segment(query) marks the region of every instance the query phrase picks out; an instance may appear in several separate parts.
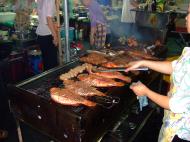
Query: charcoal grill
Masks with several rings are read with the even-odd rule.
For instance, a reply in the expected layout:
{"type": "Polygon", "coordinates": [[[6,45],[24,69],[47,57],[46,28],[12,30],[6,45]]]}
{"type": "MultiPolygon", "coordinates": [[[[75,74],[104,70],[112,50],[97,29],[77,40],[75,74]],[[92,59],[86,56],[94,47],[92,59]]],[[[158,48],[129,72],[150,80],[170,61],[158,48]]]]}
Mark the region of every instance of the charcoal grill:
{"type": "MultiPolygon", "coordinates": [[[[80,106],[76,107],[60,105],[60,104],[54,102],[50,99],[49,88],[53,87],[62,87],[63,83],[59,79],[59,75],[68,72],[70,69],[82,64],[78,61],[74,61],[59,67],[55,68],[37,75],[16,85],[8,85],[10,92],[10,96],[11,108],[17,120],[21,121],[28,124],[34,128],[49,136],[57,141],[66,142],[96,142],[102,138],[107,132],[109,130],[113,129],[114,127],[123,115],[128,113],[132,107],[137,102],[135,96],[129,88],[129,83],[122,87],[103,89],[109,96],[117,97],[121,98],[118,104],[116,104],[110,108],[103,107],[98,105],[96,107],[92,108],[84,106],[80,106]]],[[[145,82],[143,83],[149,84],[153,81],[158,79],[159,74],[152,72],[146,72],[141,74],[137,79],[145,82]]]]}

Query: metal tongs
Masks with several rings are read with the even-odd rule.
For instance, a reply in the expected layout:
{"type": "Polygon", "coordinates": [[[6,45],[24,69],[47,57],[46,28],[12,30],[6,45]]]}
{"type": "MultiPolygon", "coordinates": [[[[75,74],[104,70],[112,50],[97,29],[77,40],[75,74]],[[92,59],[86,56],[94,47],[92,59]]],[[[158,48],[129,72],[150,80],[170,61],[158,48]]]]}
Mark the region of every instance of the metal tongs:
{"type": "Polygon", "coordinates": [[[97,105],[99,105],[105,108],[109,109],[113,107],[114,105],[119,103],[120,102],[120,98],[119,97],[111,96],[92,96],[88,98],[88,99],[97,103],[97,105]]]}
{"type": "MultiPolygon", "coordinates": [[[[120,71],[124,71],[125,72],[127,68],[110,68],[106,69],[95,69],[94,72],[111,72],[120,71]]],[[[132,69],[132,71],[146,71],[150,70],[146,67],[144,67],[140,68],[132,69]]]]}

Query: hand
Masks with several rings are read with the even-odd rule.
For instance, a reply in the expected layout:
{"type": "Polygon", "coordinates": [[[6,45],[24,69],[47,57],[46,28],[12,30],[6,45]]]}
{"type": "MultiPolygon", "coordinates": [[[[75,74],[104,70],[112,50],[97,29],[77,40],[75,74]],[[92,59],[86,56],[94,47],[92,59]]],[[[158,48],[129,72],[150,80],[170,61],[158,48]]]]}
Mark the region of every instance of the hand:
{"type": "Polygon", "coordinates": [[[130,86],[130,89],[132,89],[134,93],[138,96],[146,96],[149,89],[141,82],[139,81],[134,83],[133,82],[130,86]]]}
{"type": "Polygon", "coordinates": [[[142,66],[142,61],[133,61],[129,63],[128,64],[127,66],[129,67],[124,71],[126,72],[136,69],[142,66]]]}
{"type": "Polygon", "coordinates": [[[55,34],[53,37],[53,43],[57,48],[58,44],[58,38],[55,34]]]}

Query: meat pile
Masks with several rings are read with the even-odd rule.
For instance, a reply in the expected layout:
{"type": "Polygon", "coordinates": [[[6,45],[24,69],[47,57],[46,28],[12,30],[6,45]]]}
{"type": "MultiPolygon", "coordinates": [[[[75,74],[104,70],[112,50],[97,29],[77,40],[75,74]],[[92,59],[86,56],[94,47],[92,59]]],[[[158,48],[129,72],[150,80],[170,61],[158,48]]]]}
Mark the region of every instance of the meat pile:
{"type": "Polygon", "coordinates": [[[80,66],[78,66],[72,69],[66,73],[60,75],[60,79],[63,81],[64,87],[65,88],[52,87],[50,90],[51,99],[58,103],[65,105],[75,106],[84,105],[90,107],[96,106],[98,102],[95,102],[88,99],[91,97],[100,97],[104,98],[108,95],[102,92],[97,89],[99,87],[119,87],[123,86],[127,83],[131,82],[131,78],[124,75],[119,72],[93,72],[93,69],[96,69],[97,67],[87,63],[85,63],[80,66]],[[119,80],[121,81],[116,81],[115,79],[119,80]]]}
{"type": "Polygon", "coordinates": [[[102,52],[104,53],[98,53],[97,51],[89,53],[88,55],[80,58],[80,61],[94,65],[102,66],[108,68],[123,68],[121,67],[127,68],[130,61],[142,60],[143,59],[154,60],[158,60],[157,58],[147,53],[146,52],[146,51],[141,48],[133,47],[134,48],[129,47],[128,48],[120,49],[116,50],[118,51],[112,51],[111,49],[109,53],[108,50],[104,51],[102,52]]]}
{"type": "Polygon", "coordinates": [[[100,97],[104,98],[108,95],[102,92],[97,88],[114,87],[121,87],[125,85],[126,84],[131,82],[131,78],[127,76],[127,75],[120,72],[97,72],[97,69],[101,68],[104,69],[123,67],[127,67],[128,66],[128,62],[135,60],[144,59],[150,59],[154,60],[155,58],[149,55],[144,53],[141,51],[136,50],[132,49],[134,50],[125,50],[111,51],[110,49],[110,53],[108,50],[101,52],[92,52],[80,58],[80,62],[85,62],[81,65],[71,69],[67,72],[63,74],[60,75],[60,80],[64,81],[63,82],[64,87],[62,88],[54,87],[50,89],[51,98],[56,102],[64,105],[68,105],[75,106],[84,105],[90,107],[96,106],[99,103],[88,99],[91,97],[100,97]]]}

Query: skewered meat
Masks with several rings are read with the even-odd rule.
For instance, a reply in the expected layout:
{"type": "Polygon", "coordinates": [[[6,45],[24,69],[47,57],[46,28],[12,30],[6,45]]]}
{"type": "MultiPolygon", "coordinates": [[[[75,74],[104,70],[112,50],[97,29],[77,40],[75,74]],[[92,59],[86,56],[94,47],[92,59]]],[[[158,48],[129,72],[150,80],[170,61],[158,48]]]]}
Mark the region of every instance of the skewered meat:
{"type": "Polygon", "coordinates": [[[82,104],[90,107],[95,106],[96,106],[96,103],[93,102],[88,100],[83,97],[76,94],[67,89],[55,88],[51,88],[50,91],[51,97],[55,102],[65,105],[78,106],[82,104]]]}
{"type": "Polygon", "coordinates": [[[97,53],[93,52],[95,53],[91,53],[86,56],[80,58],[80,61],[92,64],[97,65],[99,65],[103,63],[107,62],[106,56],[102,54],[97,53]]]}
{"type": "Polygon", "coordinates": [[[80,74],[79,76],[78,74],[78,79],[82,81],[86,81],[84,82],[90,85],[90,86],[99,87],[108,87],[119,86],[117,87],[121,86],[124,86],[125,84],[121,82],[118,82],[112,79],[104,77],[98,76],[94,74],[88,74],[90,75],[86,74],[80,74]]]}
{"type": "Polygon", "coordinates": [[[81,73],[85,70],[91,70],[92,66],[91,64],[86,63],[80,66],[78,66],[72,69],[68,72],[64,74],[61,74],[60,77],[61,80],[67,80],[71,78],[75,77],[80,73],[81,73]]]}
{"type": "Polygon", "coordinates": [[[115,79],[119,79],[124,81],[128,83],[132,82],[131,81],[131,78],[122,74],[123,73],[117,72],[95,72],[97,73],[93,73],[96,75],[108,78],[115,79]]]}
{"type": "Polygon", "coordinates": [[[105,96],[107,95],[97,90],[96,88],[92,87],[84,82],[80,81],[78,81],[74,82],[75,83],[65,85],[65,88],[68,89],[73,92],[80,95],[81,96],[96,96],[94,95],[99,96],[105,96]]]}

